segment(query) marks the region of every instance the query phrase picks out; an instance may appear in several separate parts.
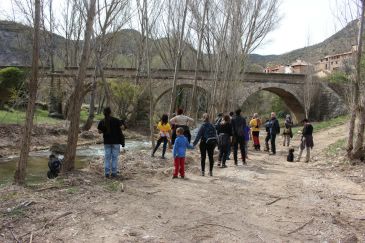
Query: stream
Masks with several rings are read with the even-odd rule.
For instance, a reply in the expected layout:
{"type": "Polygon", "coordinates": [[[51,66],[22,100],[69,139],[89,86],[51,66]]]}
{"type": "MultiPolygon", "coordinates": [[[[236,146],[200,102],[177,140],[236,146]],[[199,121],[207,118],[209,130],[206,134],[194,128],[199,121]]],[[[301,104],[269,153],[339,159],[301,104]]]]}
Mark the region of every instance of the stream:
{"type": "MultiPolygon", "coordinates": [[[[47,179],[48,163],[48,156],[50,155],[50,151],[46,150],[42,150],[40,151],[30,152],[29,157],[27,168],[27,176],[26,180],[28,183],[37,182],[42,180],[47,179]]],[[[97,145],[93,145],[78,147],[76,154],[75,167],[77,169],[81,169],[85,167],[91,159],[100,157],[104,155],[104,148],[102,143],[97,145]]],[[[0,185],[8,182],[12,180],[15,172],[17,162],[19,158],[18,156],[11,156],[9,157],[0,159],[0,185]]],[[[149,149],[151,145],[148,141],[131,140],[127,140],[125,148],[127,152],[144,149],[149,149]]]]}

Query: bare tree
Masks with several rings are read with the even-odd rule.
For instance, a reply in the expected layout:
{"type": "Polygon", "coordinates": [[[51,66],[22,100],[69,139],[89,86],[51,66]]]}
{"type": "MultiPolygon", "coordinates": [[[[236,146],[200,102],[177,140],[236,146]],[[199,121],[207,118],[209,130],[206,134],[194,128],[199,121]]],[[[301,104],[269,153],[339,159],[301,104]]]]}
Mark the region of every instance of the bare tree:
{"type": "Polygon", "coordinates": [[[68,133],[67,147],[66,149],[64,163],[62,169],[63,172],[69,171],[74,169],[75,162],[76,150],[78,138],[81,106],[83,97],[84,81],[86,77],[86,70],[89,62],[91,37],[92,36],[96,5],[96,0],[90,0],[89,7],[88,5],[87,11],[86,30],[85,28],[84,38],[83,49],[79,65],[78,73],[75,79],[75,86],[72,95],[72,106],[73,108],[70,117],[70,125],[68,133]]]}
{"type": "Polygon", "coordinates": [[[305,71],[306,76],[304,81],[303,96],[304,106],[305,116],[308,120],[310,112],[310,111],[315,97],[317,93],[316,91],[318,90],[318,86],[315,79],[313,75],[314,71],[314,67],[312,65],[308,64],[305,71]]]}
{"type": "Polygon", "coordinates": [[[205,0],[204,3],[203,11],[203,15],[200,21],[199,20],[199,9],[198,11],[199,6],[193,6],[191,10],[197,13],[192,16],[196,16],[198,36],[198,47],[196,55],[195,65],[194,78],[194,84],[192,93],[192,97],[191,112],[194,117],[194,121],[196,121],[198,116],[198,112],[197,95],[197,75],[198,71],[200,68],[199,64],[201,63],[201,53],[203,38],[204,33],[205,21],[208,10],[208,0],[205,0]]]}
{"type": "Polygon", "coordinates": [[[144,0],[143,5],[143,13],[144,19],[145,25],[144,23],[145,29],[145,34],[146,38],[145,39],[146,43],[145,45],[147,68],[147,75],[149,91],[149,99],[150,97],[149,104],[150,102],[149,109],[149,117],[150,135],[152,146],[153,149],[155,147],[154,130],[153,118],[154,110],[154,102],[152,88],[152,81],[150,73],[151,72],[150,68],[150,64],[149,37],[149,22],[147,10],[148,8],[147,4],[147,0],[144,0]]]}
{"type": "Polygon", "coordinates": [[[361,17],[359,18],[359,22],[358,43],[356,57],[356,73],[355,80],[353,83],[353,90],[352,94],[353,98],[353,108],[351,112],[350,126],[349,131],[348,146],[347,150],[349,154],[350,158],[355,159],[364,158],[364,150],[363,145],[364,141],[365,121],[365,82],[363,81],[361,64],[363,47],[364,18],[365,6],[365,0],[361,0],[361,17]],[[355,122],[357,116],[358,120],[356,131],[356,139],[355,143],[352,148],[353,141],[354,137],[355,122]]]}
{"type": "Polygon", "coordinates": [[[174,74],[172,87],[171,94],[171,99],[169,111],[169,116],[171,116],[176,106],[176,94],[177,78],[178,72],[181,65],[182,52],[182,48],[184,37],[185,24],[186,22],[187,12],[189,0],[185,0],[185,2],[183,16],[180,33],[179,40],[179,44],[175,61],[174,74]]]}
{"type": "Polygon", "coordinates": [[[34,15],[34,34],[33,38],[32,71],[31,78],[29,82],[29,97],[27,106],[26,117],[21,147],[20,157],[18,162],[16,171],[14,177],[15,183],[20,184],[24,184],[25,182],[26,170],[30,147],[31,139],[31,134],[33,126],[33,120],[35,109],[35,104],[37,92],[38,85],[39,61],[39,56],[40,50],[39,46],[40,38],[40,20],[41,4],[40,0],[34,0],[34,7],[35,10],[34,15]]]}
{"type": "MultiPolygon", "coordinates": [[[[96,69],[95,75],[99,75],[101,77],[104,89],[106,101],[106,106],[110,107],[112,104],[112,94],[108,83],[104,74],[104,68],[107,63],[107,58],[110,53],[114,51],[114,47],[113,42],[116,38],[119,32],[125,23],[125,19],[124,19],[126,6],[128,5],[128,0],[104,0],[102,4],[100,4],[100,0],[97,0],[97,14],[96,18],[97,22],[96,32],[97,32],[93,39],[94,39],[95,47],[94,49],[96,61],[96,69]]],[[[95,108],[94,108],[97,84],[95,76],[92,81],[89,113],[88,118],[86,122],[83,127],[83,130],[89,130],[91,127],[94,118],[95,108]]]]}

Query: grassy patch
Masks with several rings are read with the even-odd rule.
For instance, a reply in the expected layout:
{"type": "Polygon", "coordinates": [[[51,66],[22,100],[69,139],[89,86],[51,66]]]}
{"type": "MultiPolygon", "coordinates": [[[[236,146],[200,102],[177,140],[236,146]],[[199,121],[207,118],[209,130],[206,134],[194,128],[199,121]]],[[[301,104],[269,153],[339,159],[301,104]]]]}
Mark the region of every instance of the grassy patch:
{"type": "MultiPolygon", "coordinates": [[[[328,120],[320,122],[313,122],[312,124],[314,129],[314,133],[328,129],[341,125],[345,124],[349,119],[349,117],[347,116],[341,116],[328,120]]],[[[300,131],[302,130],[302,126],[298,126],[293,128],[293,133],[296,134],[300,131]]]]}
{"type": "Polygon", "coordinates": [[[9,193],[4,193],[0,198],[0,202],[2,202],[15,199],[17,197],[18,193],[16,192],[7,192],[9,193]]]}
{"type": "MultiPolygon", "coordinates": [[[[12,111],[10,111],[0,110],[0,124],[17,124],[21,125],[24,124],[25,118],[25,111],[16,110],[12,111]]],[[[62,120],[48,117],[48,111],[46,110],[37,109],[35,113],[34,119],[34,123],[37,124],[46,124],[55,125],[60,124],[64,121],[62,120]]],[[[85,122],[87,119],[88,115],[88,111],[86,110],[82,110],[80,114],[80,116],[81,122],[85,122]]],[[[103,116],[102,114],[99,114],[95,115],[95,120],[100,120],[104,117],[103,116]]]]}
{"type": "Polygon", "coordinates": [[[114,192],[121,191],[122,187],[122,183],[118,181],[110,180],[109,180],[104,183],[104,188],[109,191],[114,192]]]}
{"type": "Polygon", "coordinates": [[[325,152],[328,156],[335,157],[341,154],[341,152],[345,149],[346,143],[346,139],[339,139],[334,143],[328,146],[325,152]]]}
{"type": "Polygon", "coordinates": [[[70,188],[69,188],[65,191],[69,194],[75,194],[79,192],[79,188],[77,187],[72,187],[70,188]]]}
{"type": "MultiPolygon", "coordinates": [[[[0,110],[0,124],[24,124],[25,118],[25,111],[13,110],[15,111],[8,111],[0,110]]],[[[37,124],[57,124],[61,122],[61,120],[56,119],[48,117],[48,111],[37,109],[35,113],[34,119],[34,123],[37,124]]]]}
{"type": "Polygon", "coordinates": [[[12,210],[11,211],[6,213],[6,217],[7,216],[11,218],[23,218],[25,215],[25,208],[16,208],[12,210]]]}

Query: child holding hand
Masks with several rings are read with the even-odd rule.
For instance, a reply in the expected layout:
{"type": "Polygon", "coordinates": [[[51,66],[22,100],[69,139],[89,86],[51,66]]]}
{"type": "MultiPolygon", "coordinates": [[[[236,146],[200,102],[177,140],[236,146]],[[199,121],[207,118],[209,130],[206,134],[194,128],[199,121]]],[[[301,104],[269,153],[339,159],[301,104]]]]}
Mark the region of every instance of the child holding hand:
{"type": "Polygon", "coordinates": [[[191,149],[195,148],[188,142],[188,139],[182,134],[184,134],[184,130],[182,127],[178,127],[176,131],[177,138],[176,139],[173,147],[174,167],[173,179],[177,178],[178,177],[178,173],[180,173],[181,178],[185,178],[185,164],[186,150],[187,148],[191,149]]]}

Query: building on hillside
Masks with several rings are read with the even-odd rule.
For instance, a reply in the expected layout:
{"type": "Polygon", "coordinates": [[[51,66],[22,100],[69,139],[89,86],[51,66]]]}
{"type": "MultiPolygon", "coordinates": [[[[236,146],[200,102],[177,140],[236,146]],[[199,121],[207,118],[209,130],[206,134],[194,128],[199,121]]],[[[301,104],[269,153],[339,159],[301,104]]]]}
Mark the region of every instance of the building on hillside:
{"type": "Polygon", "coordinates": [[[264,72],[267,73],[285,73],[290,74],[288,73],[293,73],[292,67],[289,65],[283,66],[285,65],[276,65],[274,66],[269,66],[264,69],[264,72]]]}
{"type": "Polygon", "coordinates": [[[317,72],[322,71],[327,71],[331,72],[339,69],[347,64],[351,63],[353,57],[357,50],[357,45],[353,45],[351,49],[351,51],[332,55],[328,55],[320,59],[315,65],[315,69],[317,72]]]}
{"type": "Polygon", "coordinates": [[[291,64],[291,65],[293,72],[293,73],[298,74],[303,74],[307,72],[308,68],[309,67],[313,65],[311,64],[299,59],[296,60],[296,61],[291,64]]]}

